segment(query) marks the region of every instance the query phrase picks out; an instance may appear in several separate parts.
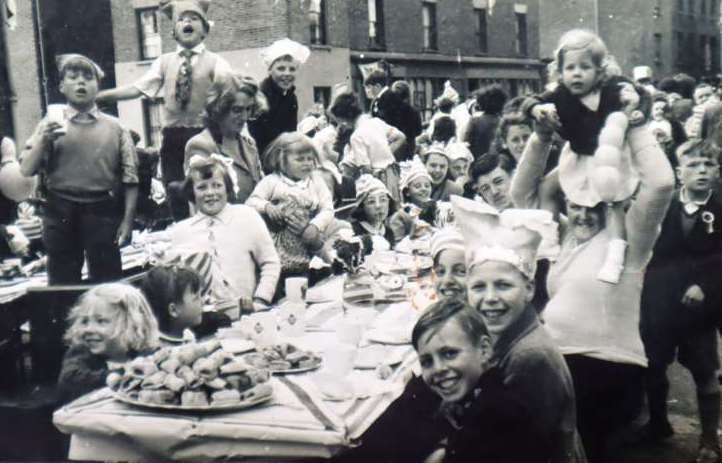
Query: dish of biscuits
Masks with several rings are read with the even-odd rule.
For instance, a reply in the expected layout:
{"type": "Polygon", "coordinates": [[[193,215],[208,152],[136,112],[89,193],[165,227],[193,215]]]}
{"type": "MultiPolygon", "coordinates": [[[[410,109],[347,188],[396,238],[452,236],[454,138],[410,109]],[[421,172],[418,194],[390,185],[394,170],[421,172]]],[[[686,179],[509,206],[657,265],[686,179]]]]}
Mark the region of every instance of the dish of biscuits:
{"type": "Polygon", "coordinates": [[[115,368],[111,369],[106,379],[106,383],[115,393],[116,399],[130,404],[154,408],[177,410],[221,410],[246,408],[269,400],[272,396],[272,388],[269,382],[269,369],[250,364],[243,359],[223,350],[219,342],[213,341],[204,343],[161,348],[152,355],[138,357],[115,368]]]}
{"type": "Polygon", "coordinates": [[[303,350],[289,343],[281,343],[275,345],[259,348],[256,352],[245,354],[240,357],[243,361],[258,368],[270,370],[273,374],[298,373],[319,368],[322,362],[321,357],[312,352],[303,350]]]}

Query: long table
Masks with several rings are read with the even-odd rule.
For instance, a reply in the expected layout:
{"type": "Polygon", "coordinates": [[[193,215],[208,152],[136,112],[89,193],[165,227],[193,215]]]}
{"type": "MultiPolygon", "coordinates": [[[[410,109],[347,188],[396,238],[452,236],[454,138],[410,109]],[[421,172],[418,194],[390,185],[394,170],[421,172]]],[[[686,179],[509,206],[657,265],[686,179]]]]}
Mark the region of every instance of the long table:
{"type": "MultiPolygon", "coordinates": [[[[100,389],[55,411],[54,422],[61,431],[72,435],[68,458],[75,460],[136,461],[197,461],[246,459],[266,461],[294,461],[300,459],[326,459],[355,444],[361,435],[401,392],[417,362],[415,353],[409,344],[388,347],[401,359],[389,378],[381,380],[374,370],[354,369],[349,378],[358,394],[345,400],[329,400],[321,391],[325,376],[323,369],[299,374],[271,377],[275,395],[270,402],[237,412],[202,414],[178,413],[134,407],[114,400],[110,389],[100,389]]],[[[340,303],[330,303],[309,308],[306,316],[323,321],[300,337],[285,339],[301,347],[321,352],[338,342],[333,324],[341,312],[340,303]]],[[[362,340],[361,347],[370,345],[366,340],[362,340]]]]}

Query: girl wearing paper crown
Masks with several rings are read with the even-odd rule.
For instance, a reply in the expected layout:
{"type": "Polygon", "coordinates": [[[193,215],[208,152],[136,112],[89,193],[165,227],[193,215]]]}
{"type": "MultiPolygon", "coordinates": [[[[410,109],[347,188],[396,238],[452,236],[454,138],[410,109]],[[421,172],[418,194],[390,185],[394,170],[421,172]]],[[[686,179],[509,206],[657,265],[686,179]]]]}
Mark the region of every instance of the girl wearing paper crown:
{"type": "MultiPolygon", "coordinates": [[[[625,139],[627,126],[642,124],[651,103],[649,95],[640,87],[636,87],[628,80],[615,74],[617,66],[602,40],[593,32],[578,29],[567,32],[560,39],[552,69],[558,80],[556,88],[539,96],[526,99],[521,108],[539,123],[555,129],[568,141],[562,152],[557,173],[561,187],[569,199],[578,204],[590,207],[602,202],[610,205],[628,199],[636,189],[637,181],[631,167],[629,152],[625,139]]],[[[615,229],[616,238],[610,242],[606,260],[598,275],[600,280],[615,284],[619,281],[626,247],[622,207],[608,207],[608,220],[610,227],[615,229]]]]}
{"type": "Polygon", "coordinates": [[[311,54],[309,48],[288,38],[284,38],[275,42],[261,52],[261,56],[268,69],[268,76],[260,83],[260,89],[267,99],[269,108],[267,112],[249,123],[249,130],[258,145],[259,152],[265,156],[265,150],[281,133],[297,131],[298,121],[298,101],[295,92],[295,84],[297,71],[307,60],[311,54]]]}

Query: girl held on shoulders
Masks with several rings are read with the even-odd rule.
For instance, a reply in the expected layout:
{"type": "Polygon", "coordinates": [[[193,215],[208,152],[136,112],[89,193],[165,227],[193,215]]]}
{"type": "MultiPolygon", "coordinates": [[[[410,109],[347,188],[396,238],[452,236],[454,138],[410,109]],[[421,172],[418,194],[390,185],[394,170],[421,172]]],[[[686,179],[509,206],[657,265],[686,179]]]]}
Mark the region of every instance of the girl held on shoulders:
{"type": "Polygon", "coordinates": [[[58,386],[63,402],[67,402],[93,390],[104,386],[109,363],[124,362],[140,354],[157,348],[159,343],[158,325],[151,309],[141,291],[129,285],[121,283],[108,283],[96,286],[82,295],[76,305],[71,309],[68,319],[69,326],[64,336],[69,348],[64,357],[59,379],[58,386]]]}

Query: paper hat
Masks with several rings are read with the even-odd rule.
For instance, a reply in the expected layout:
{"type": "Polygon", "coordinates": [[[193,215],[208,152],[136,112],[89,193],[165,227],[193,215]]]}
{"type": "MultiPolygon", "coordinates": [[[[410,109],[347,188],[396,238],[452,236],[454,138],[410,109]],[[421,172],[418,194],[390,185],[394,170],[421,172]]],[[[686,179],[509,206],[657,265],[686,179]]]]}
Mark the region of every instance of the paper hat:
{"type": "Polygon", "coordinates": [[[642,79],[651,79],[653,76],[653,71],[651,67],[647,66],[637,66],[633,68],[633,80],[638,81],[642,79]]]}
{"type": "Polygon", "coordinates": [[[434,102],[437,105],[446,98],[454,103],[452,104],[458,104],[459,100],[459,95],[457,91],[453,87],[450,81],[448,79],[444,84],[444,89],[442,93],[434,102]]]}
{"type": "Polygon", "coordinates": [[[56,56],[56,65],[60,75],[63,71],[63,70],[67,65],[72,64],[79,63],[83,63],[89,66],[94,70],[99,81],[103,79],[105,75],[99,65],[89,58],[85,56],[78,54],[64,54],[56,56]]]}
{"type": "Polygon", "coordinates": [[[432,179],[425,166],[417,156],[415,156],[412,161],[403,162],[399,164],[401,172],[400,175],[399,190],[402,191],[409,186],[410,183],[419,178],[427,178],[430,182],[432,179]]]}
{"type": "MultiPolygon", "coordinates": [[[[581,206],[588,207],[594,207],[602,201],[601,197],[593,187],[591,181],[595,165],[594,156],[578,155],[571,150],[569,143],[566,143],[562,149],[559,162],[559,179],[561,187],[568,200],[581,206]]],[[[635,191],[639,183],[639,179],[632,165],[629,146],[625,144],[622,153],[619,169],[622,187],[613,201],[619,201],[629,198],[635,191]]]]}
{"type": "Polygon", "coordinates": [[[297,127],[297,131],[302,133],[306,135],[310,132],[317,129],[319,122],[318,118],[314,116],[307,116],[298,123],[297,127]]]}
{"type": "Polygon", "coordinates": [[[513,266],[532,281],[536,270],[537,251],[541,242],[541,235],[532,229],[530,223],[538,219],[537,211],[518,211],[514,219],[507,219],[508,215],[499,214],[490,207],[462,197],[452,196],[451,200],[457,220],[456,221],[466,244],[466,260],[467,268],[489,261],[496,261],[505,262],[513,266]],[[519,224],[519,217],[528,212],[528,219],[519,224]]]}
{"type": "Polygon", "coordinates": [[[278,59],[284,56],[290,56],[302,65],[306,62],[309,57],[311,52],[309,48],[299,43],[287,38],[284,38],[276,41],[268,47],[261,51],[261,56],[268,68],[278,59]]]}
{"type": "Polygon", "coordinates": [[[384,183],[378,179],[369,174],[363,174],[355,181],[356,193],[356,198],[363,201],[369,194],[384,193],[391,197],[391,195],[384,183]]]}
{"type": "Polygon", "coordinates": [[[425,160],[429,155],[434,154],[438,154],[448,158],[448,155],[446,151],[446,146],[441,142],[436,141],[431,143],[428,147],[424,148],[422,153],[425,160]]]}
{"type": "Polygon", "coordinates": [[[182,14],[186,12],[193,12],[199,15],[209,30],[213,23],[208,20],[207,14],[210,4],[210,0],[161,0],[160,5],[161,11],[176,24],[182,14]]]}
{"type": "Polygon", "coordinates": [[[452,226],[448,226],[438,230],[437,232],[433,234],[430,244],[431,254],[432,259],[435,259],[437,255],[443,251],[452,249],[465,252],[465,247],[464,238],[458,228],[452,226]]]}
{"type": "Polygon", "coordinates": [[[469,148],[467,143],[459,142],[454,141],[447,144],[445,148],[445,152],[450,161],[455,161],[461,159],[465,159],[469,161],[469,162],[473,162],[474,158],[469,148]]]}

